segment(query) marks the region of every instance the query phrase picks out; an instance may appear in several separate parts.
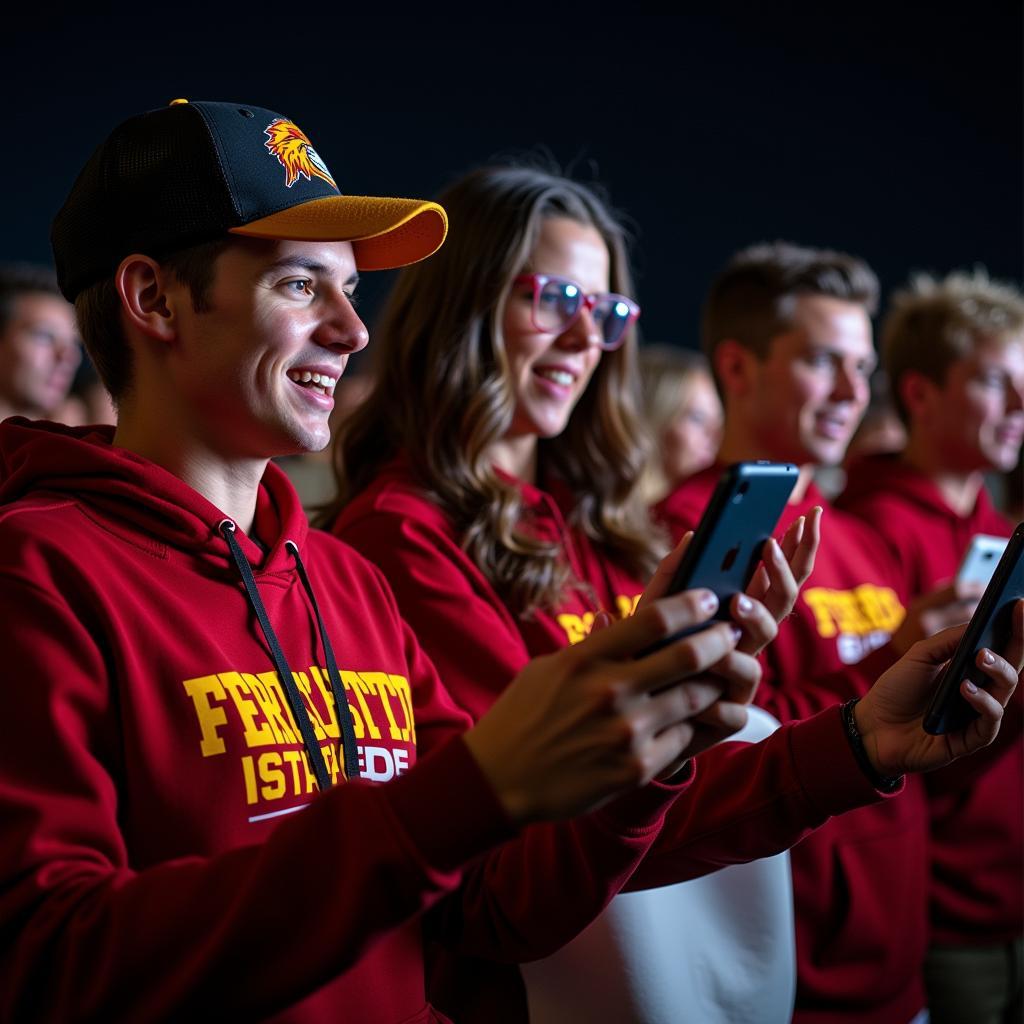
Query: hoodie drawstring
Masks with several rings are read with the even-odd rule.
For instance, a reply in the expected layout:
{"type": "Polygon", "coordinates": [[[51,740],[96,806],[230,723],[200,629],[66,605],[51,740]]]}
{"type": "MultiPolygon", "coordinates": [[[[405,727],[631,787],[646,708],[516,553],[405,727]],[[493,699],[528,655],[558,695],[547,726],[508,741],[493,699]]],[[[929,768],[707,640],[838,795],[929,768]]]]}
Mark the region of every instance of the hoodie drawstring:
{"type": "MultiPolygon", "coordinates": [[[[321,792],[330,789],[332,782],[307,711],[258,591],[252,569],[235,535],[236,525],[229,519],[225,519],[217,526],[227,543],[246,590],[250,605],[260,625],[270,650],[275,666],[303,740],[311,767],[321,792]]],[[[294,543],[287,540],[286,545],[295,559],[301,581],[313,607],[318,625],[330,683],[334,694],[336,713],[342,742],[343,770],[346,780],[360,776],[353,723],[333,651],[309,579],[294,543]]]]}

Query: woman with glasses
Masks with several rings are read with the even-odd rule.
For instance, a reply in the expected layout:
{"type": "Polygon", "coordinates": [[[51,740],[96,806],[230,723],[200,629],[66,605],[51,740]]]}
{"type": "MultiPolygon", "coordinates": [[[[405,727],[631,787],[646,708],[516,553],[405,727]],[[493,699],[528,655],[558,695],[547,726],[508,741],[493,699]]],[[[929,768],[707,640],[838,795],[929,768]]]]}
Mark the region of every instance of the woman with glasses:
{"type": "MultiPolygon", "coordinates": [[[[633,299],[622,228],[594,189],[532,167],[491,167],[468,174],[442,194],[453,229],[436,257],[402,271],[374,335],[376,358],[373,391],[342,431],[334,452],[340,499],[324,518],[333,530],[383,566],[406,615],[461,703],[476,717],[495,701],[523,659],[564,647],[587,635],[599,611],[628,616],[668,546],[635,488],[647,454],[638,406],[635,323],[640,311],[633,299]]],[[[797,585],[782,559],[774,588],[766,597],[773,614],[788,611],[797,585]]],[[[753,601],[740,612],[753,622],[764,610],[753,601]]],[[[805,561],[811,533],[799,552],[805,561]]]]}
{"type": "MultiPolygon", "coordinates": [[[[640,311],[633,299],[622,228],[591,188],[534,168],[498,167],[472,172],[440,197],[454,226],[440,254],[402,272],[375,334],[377,360],[373,391],[345,426],[334,455],[340,498],[327,517],[335,532],[382,567],[406,616],[457,701],[476,718],[485,713],[528,658],[557,650],[584,638],[598,617],[630,615],[666,547],[635,487],[647,458],[637,401],[635,322],[640,311]]],[[[515,969],[438,955],[433,998],[457,1020],[526,1018],[522,987],[515,969]]],[[[764,643],[794,601],[798,584],[778,547],[770,564],[772,586],[762,579],[758,600],[733,609],[749,633],[740,643],[750,652],[764,643]]],[[[703,746],[734,732],[743,721],[727,694],[703,717],[703,746]]],[[[816,541],[816,522],[803,537],[794,531],[784,545],[800,576],[809,569],[816,541]]],[[[649,885],[706,872],[707,868],[676,862],[649,885]]],[[[773,853],[788,844],[766,836],[762,852],[773,853]]]]}

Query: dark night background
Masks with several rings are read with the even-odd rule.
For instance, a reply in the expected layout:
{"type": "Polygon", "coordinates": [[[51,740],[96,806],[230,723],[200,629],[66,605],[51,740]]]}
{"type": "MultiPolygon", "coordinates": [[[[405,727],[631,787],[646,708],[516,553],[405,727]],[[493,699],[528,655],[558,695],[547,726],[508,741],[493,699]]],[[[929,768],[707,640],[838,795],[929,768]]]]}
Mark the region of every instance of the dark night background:
{"type": "MultiPolygon", "coordinates": [[[[730,5],[695,15],[615,17],[614,13],[540,5],[496,6],[490,19],[440,19],[428,10],[378,19],[344,17],[339,8],[282,5],[257,15],[254,8],[209,5],[209,16],[178,7],[151,13],[6,18],[3,71],[7,150],[0,171],[7,216],[0,257],[49,260],[48,223],[89,152],[119,120],[179,96],[254,103],[293,117],[310,136],[344,192],[431,196],[454,175],[496,154],[543,148],[583,179],[600,178],[634,225],[638,291],[645,338],[693,345],[702,291],[732,251],[750,242],[778,237],[848,249],[869,259],[889,291],[914,268],[940,271],[981,262],[994,277],[1023,278],[1021,5],[987,1],[955,5],[730,5]]],[[[367,284],[364,308],[370,323],[387,275],[367,284]]]]}

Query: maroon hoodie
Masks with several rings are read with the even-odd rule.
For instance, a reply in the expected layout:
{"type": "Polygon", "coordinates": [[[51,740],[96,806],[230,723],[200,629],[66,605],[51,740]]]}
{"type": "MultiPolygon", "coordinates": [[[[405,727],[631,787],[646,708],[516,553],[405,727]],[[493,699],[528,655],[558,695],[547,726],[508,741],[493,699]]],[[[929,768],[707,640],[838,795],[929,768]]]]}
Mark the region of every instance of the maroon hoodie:
{"type": "MultiPolygon", "coordinates": [[[[596,610],[603,608],[621,615],[632,611],[641,588],[637,580],[571,521],[572,494],[556,480],[546,490],[506,477],[521,493],[524,529],[557,543],[579,586],[571,587],[556,609],[541,608],[526,617],[513,614],[462,546],[453,521],[419,485],[406,459],[393,459],[333,524],[335,532],[382,568],[392,586],[402,612],[438,666],[452,696],[475,719],[483,715],[530,657],[550,653],[581,639],[588,632],[596,610]]],[[[630,888],[648,888],[699,876],[714,868],[780,852],[831,816],[878,799],[854,761],[841,730],[835,693],[825,693],[809,721],[787,725],[765,741],[755,745],[724,743],[699,756],[693,785],[670,808],[657,840],[630,883],[630,888]]],[[[433,979],[435,992],[457,1020],[489,1022],[526,1019],[518,975],[462,956],[454,960],[441,954],[433,979]]],[[[866,902],[872,908],[894,896],[885,884],[866,902]]],[[[898,809],[882,820],[901,823],[898,809]]],[[[918,1002],[898,1024],[905,1024],[922,1003],[918,1002]]],[[[906,796],[882,803],[902,806],[906,796]]],[[[880,821],[871,818],[871,829],[877,833],[880,821]]],[[[821,905],[821,913],[831,921],[831,912],[821,905]]]]}
{"type": "MultiPolygon", "coordinates": [[[[797,932],[797,994],[794,1021],[805,1024],[871,1021],[875,1024],[906,1024],[925,1004],[921,970],[926,947],[926,814],[921,781],[914,776],[900,799],[869,806],[833,819],[791,851],[797,932]]],[[[765,673],[754,700],[785,724],[837,701],[865,694],[874,678],[894,660],[889,638],[904,616],[893,564],[884,545],[856,518],[831,508],[813,483],[802,501],[786,507],[778,527],[779,537],[795,518],[823,506],[822,539],[814,570],[802,589],[793,613],[780,624],[778,637],[764,652],[765,673]]],[[[717,465],[687,480],[657,508],[676,539],[698,522],[723,468],[717,465]]],[[[829,761],[822,762],[822,774],[835,770],[829,761]]]]}
{"type": "MultiPolygon", "coordinates": [[[[1024,745],[1021,741],[1022,695],[1019,687],[997,742],[979,760],[971,759],[926,776],[931,820],[931,916],[934,942],[944,945],[989,945],[1019,937],[1024,931],[1024,745]]],[[[1009,537],[1014,526],[994,508],[984,487],[972,511],[963,517],[950,508],[933,481],[895,456],[873,456],[852,464],[839,505],[866,520],[889,543],[900,565],[906,590],[911,598],[953,578],[971,537],[978,533],[1009,537]]]]}
{"type": "Polygon", "coordinates": [[[7,703],[0,723],[0,1019],[139,1021],[217,1017],[232,1020],[419,1022],[439,1019],[424,995],[423,932],[484,957],[515,960],[547,955],[586,924],[628,878],[657,835],[666,804],[690,783],[646,789],[618,816],[616,803],[577,821],[514,830],[460,738],[471,719],[453,704],[399,613],[380,571],[328,534],[310,530],[294,490],[281,471],[270,464],[259,489],[253,536],[237,535],[296,682],[327,768],[340,784],[318,796],[303,742],[219,525],[224,514],[165,469],[110,444],[110,431],[14,420],[0,426],[0,573],[7,703]],[[338,766],[339,721],[310,595],[315,595],[335,651],[354,729],[362,779],[345,783],[338,766]],[[302,557],[311,587],[301,584],[294,550],[302,557]]]}

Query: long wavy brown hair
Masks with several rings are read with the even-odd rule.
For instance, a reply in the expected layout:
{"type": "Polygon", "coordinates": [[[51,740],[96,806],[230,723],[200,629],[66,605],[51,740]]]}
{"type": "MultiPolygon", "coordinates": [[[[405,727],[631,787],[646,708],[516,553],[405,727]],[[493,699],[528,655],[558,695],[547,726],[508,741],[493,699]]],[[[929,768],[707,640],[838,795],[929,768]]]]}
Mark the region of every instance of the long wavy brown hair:
{"type": "MultiPolygon", "coordinates": [[[[450,515],[469,555],[510,607],[522,615],[558,605],[568,587],[586,582],[573,580],[560,545],[532,537],[524,524],[519,490],[495,474],[490,449],[511,427],[515,404],[501,330],[504,307],[514,278],[528,268],[543,220],[562,216],[597,229],[609,249],[611,291],[632,295],[624,229],[605,201],[590,187],[536,167],[490,166],[465,175],[438,198],[450,216],[451,231],[439,254],[402,271],[375,331],[374,387],[336,438],[333,461],[340,496],[320,521],[328,525],[396,453],[403,452],[426,492],[450,515]]],[[[609,552],[627,570],[645,580],[665,546],[636,490],[648,445],[638,412],[637,340],[632,329],[620,350],[604,353],[565,430],[557,437],[538,440],[538,480],[559,476],[576,497],[568,519],[609,552]]]]}

